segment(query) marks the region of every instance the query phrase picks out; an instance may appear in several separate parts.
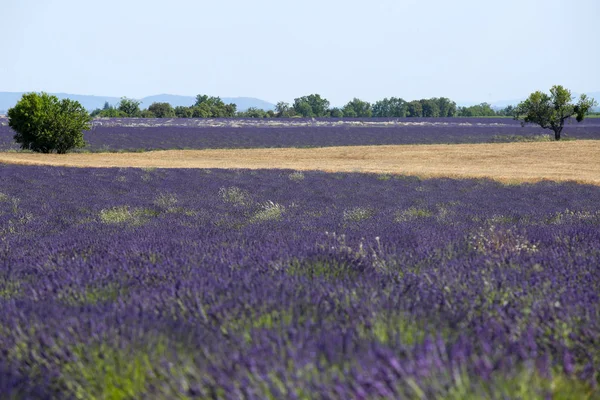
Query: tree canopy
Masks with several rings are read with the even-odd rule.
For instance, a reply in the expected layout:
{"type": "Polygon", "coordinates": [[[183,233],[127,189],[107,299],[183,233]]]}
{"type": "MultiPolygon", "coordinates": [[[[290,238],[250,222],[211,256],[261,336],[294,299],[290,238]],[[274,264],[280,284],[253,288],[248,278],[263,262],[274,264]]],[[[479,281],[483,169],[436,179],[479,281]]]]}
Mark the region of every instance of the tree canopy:
{"type": "Polygon", "coordinates": [[[91,128],[91,118],[86,110],[79,102],[68,99],[60,100],[55,96],[42,92],[41,94],[33,93],[24,94],[14,107],[8,110],[9,126],[15,131],[14,140],[24,149],[44,153],[55,153],[63,154],[74,148],[84,147],[85,143],[82,132],[91,128]]]}
{"type": "Polygon", "coordinates": [[[594,99],[589,98],[584,94],[581,95],[577,103],[572,103],[573,98],[571,91],[560,85],[555,85],[550,90],[550,95],[539,91],[534,92],[524,101],[519,104],[514,111],[514,118],[522,121],[522,126],[527,123],[531,123],[539,125],[543,128],[552,130],[555,135],[555,140],[560,140],[565,121],[574,116],[577,122],[581,122],[589,111],[598,104],[594,99]]]}

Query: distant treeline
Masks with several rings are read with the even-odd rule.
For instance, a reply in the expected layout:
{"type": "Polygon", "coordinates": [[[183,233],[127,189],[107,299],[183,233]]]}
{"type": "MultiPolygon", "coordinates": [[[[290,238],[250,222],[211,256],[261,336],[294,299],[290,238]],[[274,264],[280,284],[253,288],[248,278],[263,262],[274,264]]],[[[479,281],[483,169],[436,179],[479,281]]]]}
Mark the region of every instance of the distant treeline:
{"type": "Polygon", "coordinates": [[[306,118],[351,118],[392,117],[402,118],[409,117],[479,117],[512,116],[515,108],[511,106],[498,110],[493,109],[489,103],[483,103],[468,107],[457,107],[455,102],[445,97],[406,101],[401,98],[390,97],[371,103],[355,98],[341,108],[335,107],[330,107],[330,102],[318,94],[313,94],[296,98],[292,104],[281,102],[277,103],[275,110],[266,110],[255,108],[250,108],[245,111],[237,111],[236,104],[226,104],[218,97],[212,97],[205,95],[197,95],[195,104],[188,107],[184,106],[173,107],[168,103],[160,102],[151,104],[147,109],[140,108],[141,102],[123,97],[118,105],[112,105],[107,102],[102,109],[96,109],[91,113],[92,117],[102,117],[117,118],[122,117],[155,118],[291,118],[299,117],[306,118]]]}

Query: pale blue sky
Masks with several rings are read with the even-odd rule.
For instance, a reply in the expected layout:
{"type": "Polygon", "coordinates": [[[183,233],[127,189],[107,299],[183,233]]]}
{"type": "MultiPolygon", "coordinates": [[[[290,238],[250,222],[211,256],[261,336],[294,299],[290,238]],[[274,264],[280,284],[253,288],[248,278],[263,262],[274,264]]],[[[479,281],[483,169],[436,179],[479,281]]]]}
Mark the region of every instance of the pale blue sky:
{"type": "Polygon", "coordinates": [[[493,101],[520,98],[535,90],[548,90],[552,84],[561,84],[576,92],[600,91],[600,1],[596,0],[428,0],[307,0],[290,2],[281,0],[165,0],[0,0],[0,91],[39,91],[135,97],[164,93],[188,95],[250,96],[273,102],[282,100],[290,102],[301,95],[319,93],[329,99],[333,105],[342,105],[355,96],[368,101],[394,96],[409,100],[437,96],[446,96],[458,101],[493,101]]]}

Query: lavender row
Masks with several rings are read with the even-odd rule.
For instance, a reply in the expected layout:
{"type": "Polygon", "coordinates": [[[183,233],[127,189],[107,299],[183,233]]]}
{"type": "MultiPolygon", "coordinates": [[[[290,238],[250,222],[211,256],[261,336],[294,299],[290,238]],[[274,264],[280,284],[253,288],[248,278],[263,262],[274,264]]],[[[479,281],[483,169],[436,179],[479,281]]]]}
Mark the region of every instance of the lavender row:
{"type": "MultiPolygon", "coordinates": [[[[517,124],[417,124],[405,125],[393,124],[385,126],[357,125],[332,125],[278,126],[263,125],[234,127],[226,124],[221,126],[140,126],[113,126],[95,125],[93,130],[84,134],[88,146],[80,151],[139,151],[163,149],[251,148],[292,147],[313,147],[367,145],[432,144],[441,143],[478,143],[553,140],[546,130],[532,126],[522,127],[517,124]]],[[[565,129],[565,139],[600,139],[600,124],[569,124],[565,129]]],[[[0,126],[0,150],[15,150],[19,147],[13,141],[14,132],[7,126],[0,126]]]]}
{"type": "Polygon", "coordinates": [[[551,182],[508,186],[485,180],[420,179],[411,177],[283,171],[76,169],[0,165],[0,393],[19,398],[284,398],[294,399],[407,398],[580,398],[598,395],[600,368],[600,187],[551,182]]]}

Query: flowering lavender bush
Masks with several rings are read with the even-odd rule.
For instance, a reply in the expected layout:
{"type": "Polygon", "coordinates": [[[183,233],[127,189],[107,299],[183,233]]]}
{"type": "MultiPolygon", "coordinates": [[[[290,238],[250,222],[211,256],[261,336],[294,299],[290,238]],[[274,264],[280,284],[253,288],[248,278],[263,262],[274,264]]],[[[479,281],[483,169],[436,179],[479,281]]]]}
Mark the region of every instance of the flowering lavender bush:
{"type": "Polygon", "coordinates": [[[424,398],[433,399],[526,398],[597,398],[600,363],[600,187],[563,183],[507,185],[485,180],[418,179],[413,177],[283,171],[76,169],[0,165],[0,393],[9,398],[37,399],[48,398],[236,398],[345,399],[424,398]]]}
{"type": "MultiPolygon", "coordinates": [[[[310,147],[364,145],[509,142],[518,141],[549,141],[548,133],[536,126],[521,127],[519,123],[510,119],[452,119],[358,120],[270,120],[266,121],[246,120],[168,120],[120,119],[95,121],[94,130],[83,135],[88,145],[82,151],[141,151],[157,149],[249,148],[282,147],[310,147]]],[[[566,139],[600,139],[600,119],[588,119],[579,124],[566,124],[566,139]]],[[[18,149],[11,137],[15,134],[6,126],[0,126],[0,150],[18,149]]]]}

